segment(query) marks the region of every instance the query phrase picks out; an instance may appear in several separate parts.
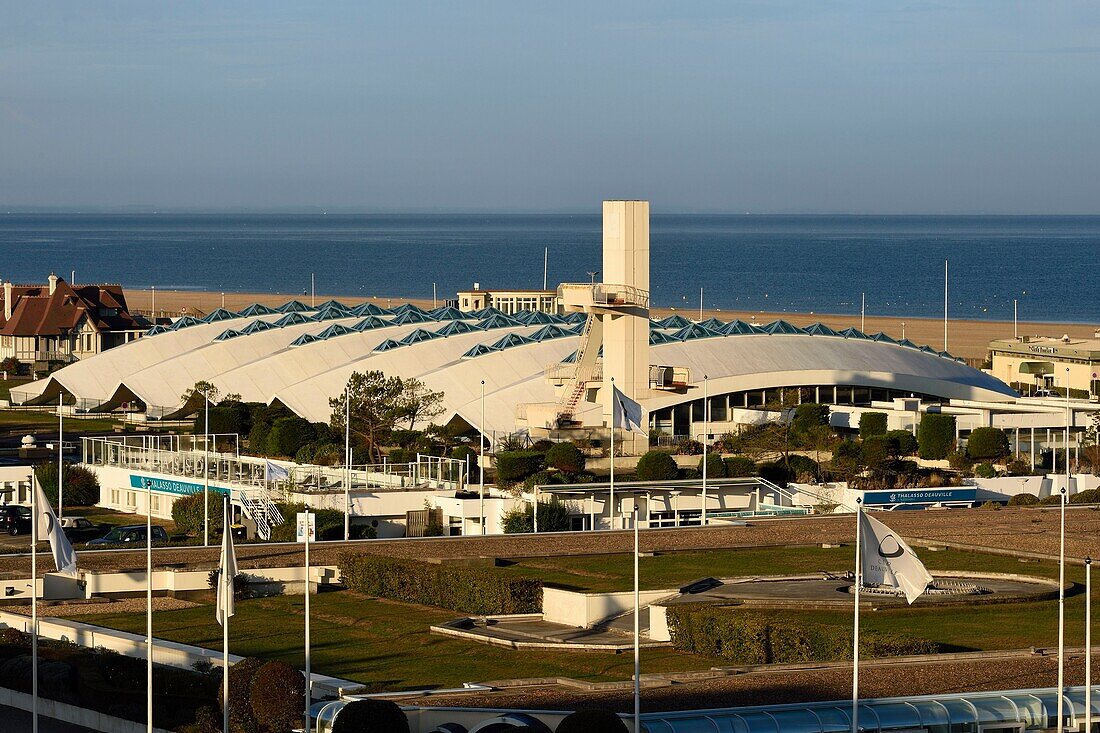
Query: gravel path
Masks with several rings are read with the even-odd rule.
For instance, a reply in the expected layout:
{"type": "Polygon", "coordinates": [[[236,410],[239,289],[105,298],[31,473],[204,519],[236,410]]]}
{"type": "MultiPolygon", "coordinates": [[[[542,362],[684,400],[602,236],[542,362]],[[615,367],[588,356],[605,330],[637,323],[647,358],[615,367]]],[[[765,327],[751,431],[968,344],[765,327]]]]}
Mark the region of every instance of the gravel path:
{"type": "MultiPolygon", "coordinates": [[[[521,557],[630,552],[633,540],[630,531],[607,531],[595,533],[569,533],[556,535],[435,538],[316,543],[311,549],[311,561],[318,565],[334,565],[342,553],[350,549],[358,552],[417,559],[447,559],[481,557],[521,557]]],[[[1059,518],[1058,507],[1048,508],[1008,508],[1001,510],[908,511],[882,514],[883,521],[907,538],[931,543],[951,542],[1013,553],[1057,554],[1059,518]]],[[[850,516],[834,516],[753,520],[749,526],[643,530],[641,537],[642,551],[667,551],[850,542],[854,540],[854,520],[850,516]]],[[[1075,507],[1067,510],[1067,555],[1073,558],[1100,556],[1100,511],[1075,507]]],[[[303,562],[300,545],[243,544],[236,548],[241,569],[292,566],[303,562]]],[[[81,569],[105,572],[144,568],[144,550],[79,552],[81,569]]],[[[155,548],[155,566],[217,567],[219,548],[155,548]]],[[[29,558],[25,556],[0,556],[0,574],[18,575],[29,573],[29,558]]]]}
{"type": "MultiPolygon", "coordinates": [[[[40,617],[68,617],[84,615],[123,613],[143,614],[146,612],[145,597],[106,602],[46,604],[40,603],[38,613],[40,617]]],[[[201,604],[175,598],[154,596],[152,604],[154,611],[164,611],[177,610],[195,607],[201,604]]],[[[5,610],[24,615],[31,616],[31,609],[28,605],[6,607],[5,610]]]]}

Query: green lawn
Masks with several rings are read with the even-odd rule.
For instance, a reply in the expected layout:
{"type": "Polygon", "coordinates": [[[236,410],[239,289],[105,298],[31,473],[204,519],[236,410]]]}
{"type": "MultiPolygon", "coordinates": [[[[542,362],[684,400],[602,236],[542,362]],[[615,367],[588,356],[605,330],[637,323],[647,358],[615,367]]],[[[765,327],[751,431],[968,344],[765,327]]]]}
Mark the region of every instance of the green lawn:
{"type": "Polygon", "coordinates": [[[22,378],[20,379],[0,379],[0,399],[5,400],[10,400],[10,388],[29,383],[31,380],[27,378],[22,378]]]}
{"type": "MultiPolygon", "coordinates": [[[[312,598],[312,665],[315,672],[354,680],[381,690],[408,689],[458,685],[463,682],[513,678],[563,676],[595,681],[627,679],[632,673],[632,654],[584,652],[516,651],[429,634],[429,625],[458,616],[453,612],[368,598],[346,591],[323,593],[312,598]]],[[[301,596],[284,596],[238,602],[230,624],[232,653],[282,659],[296,666],[303,667],[303,600],[301,596]]],[[[157,637],[217,649],[221,649],[221,627],[215,623],[213,606],[205,605],[197,608],[154,613],[154,632],[157,637]]],[[[667,649],[644,652],[645,668],[649,672],[707,669],[714,663],[708,659],[667,649]]],[[[76,617],[81,621],[139,633],[144,631],[143,614],[109,614],[76,617]]]]}
{"type": "MultiPolygon", "coordinates": [[[[0,426],[26,426],[30,428],[36,428],[43,427],[56,429],[58,420],[56,414],[26,410],[0,410],[0,426]]],[[[67,418],[65,422],[66,431],[96,432],[113,430],[116,425],[120,424],[117,420],[102,418],[67,418]]]]}

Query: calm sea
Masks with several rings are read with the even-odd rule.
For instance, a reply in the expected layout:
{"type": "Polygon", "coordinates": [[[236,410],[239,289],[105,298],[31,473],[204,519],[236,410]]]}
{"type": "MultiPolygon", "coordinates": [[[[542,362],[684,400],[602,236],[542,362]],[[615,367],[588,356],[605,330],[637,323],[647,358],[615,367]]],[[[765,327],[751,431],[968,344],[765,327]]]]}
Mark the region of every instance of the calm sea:
{"type": "MultiPolygon", "coordinates": [[[[129,287],[226,291],[262,291],[303,294],[315,272],[318,292],[357,295],[431,298],[434,282],[441,299],[477,281],[488,287],[541,288],[544,248],[549,248],[549,282],[585,281],[601,267],[599,216],[541,215],[143,215],[25,214],[0,216],[0,278],[41,282],[51,270],[66,278],[75,269],[77,282],[114,281],[129,287]]],[[[697,309],[702,286],[706,308],[857,314],[864,291],[869,315],[942,316],[944,259],[951,260],[951,315],[958,318],[1011,319],[1013,298],[1020,300],[1020,319],[1100,323],[1100,217],[769,216],[654,215],[651,222],[652,304],[697,309]]]]}

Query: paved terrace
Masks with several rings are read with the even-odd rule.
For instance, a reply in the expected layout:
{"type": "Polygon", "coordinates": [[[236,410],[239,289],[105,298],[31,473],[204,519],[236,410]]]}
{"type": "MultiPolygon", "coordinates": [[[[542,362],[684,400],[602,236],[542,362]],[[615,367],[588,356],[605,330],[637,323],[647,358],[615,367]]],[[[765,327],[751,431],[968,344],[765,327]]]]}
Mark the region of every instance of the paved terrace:
{"type": "MultiPolygon", "coordinates": [[[[916,544],[935,544],[986,550],[1014,555],[1057,556],[1059,515],[1057,506],[1042,509],[1012,508],[997,510],[905,511],[879,515],[888,525],[916,544]]],[[[634,538],[630,531],[601,531],[595,532],[530,535],[497,535],[482,537],[427,538],[408,540],[374,540],[315,543],[311,548],[311,561],[317,565],[333,565],[344,551],[354,551],[409,559],[556,556],[630,552],[634,538]]],[[[804,545],[854,542],[854,515],[765,519],[753,519],[748,526],[641,530],[641,551],[664,552],[762,546],[804,545]]],[[[1067,509],[1067,555],[1072,558],[1100,557],[1100,511],[1075,506],[1067,509]]],[[[303,563],[301,546],[290,544],[241,544],[236,547],[241,569],[291,566],[303,563]]],[[[107,572],[144,567],[144,549],[78,552],[81,569],[107,572]]],[[[220,548],[213,546],[154,549],[154,564],[158,566],[216,567],[220,548]]],[[[29,556],[0,556],[0,573],[28,574],[30,570],[29,556]]]]}

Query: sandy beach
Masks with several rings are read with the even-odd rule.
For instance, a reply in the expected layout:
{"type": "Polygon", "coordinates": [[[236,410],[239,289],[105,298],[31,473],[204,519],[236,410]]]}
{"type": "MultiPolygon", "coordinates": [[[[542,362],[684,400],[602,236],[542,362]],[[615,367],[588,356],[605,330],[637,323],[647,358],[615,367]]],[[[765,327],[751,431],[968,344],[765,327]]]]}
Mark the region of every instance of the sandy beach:
{"type": "MultiPolygon", "coordinates": [[[[312,297],[298,293],[253,293],[159,290],[155,294],[157,312],[162,315],[177,315],[185,309],[196,309],[206,313],[223,305],[230,310],[239,310],[253,303],[275,306],[296,298],[309,305],[312,297]]],[[[993,339],[1013,336],[1013,323],[1008,321],[953,320],[948,325],[948,350],[955,355],[971,359],[984,359],[987,355],[989,342],[993,339]]],[[[896,338],[906,337],[917,343],[942,350],[944,343],[943,321],[939,319],[867,315],[864,330],[869,333],[882,331],[896,338]]],[[[714,316],[726,322],[735,318],[764,324],[780,317],[798,326],[805,326],[819,321],[837,330],[851,327],[860,328],[860,315],[752,312],[709,309],[702,312],[704,319],[714,316]]],[[[1099,325],[1025,322],[1021,321],[1018,327],[1020,335],[1091,337],[1099,325]]],[[[389,308],[408,301],[426,309],[434,307],[431,299],[344,296],[337,294],[316,294],[316,304],[332,298],[351,305],[369,301],[389,308]]],[[[148,312],[152,304],[151,290],[126,290],[127,303],[132,310],[148,312]]],[[[699,318],[699,309],[653,309],[653,315],[662,317],[677,312],[693,319],[699,318]]],[[[442,305],[444,300],[441,296],[435,305],[442,305]]]]}

